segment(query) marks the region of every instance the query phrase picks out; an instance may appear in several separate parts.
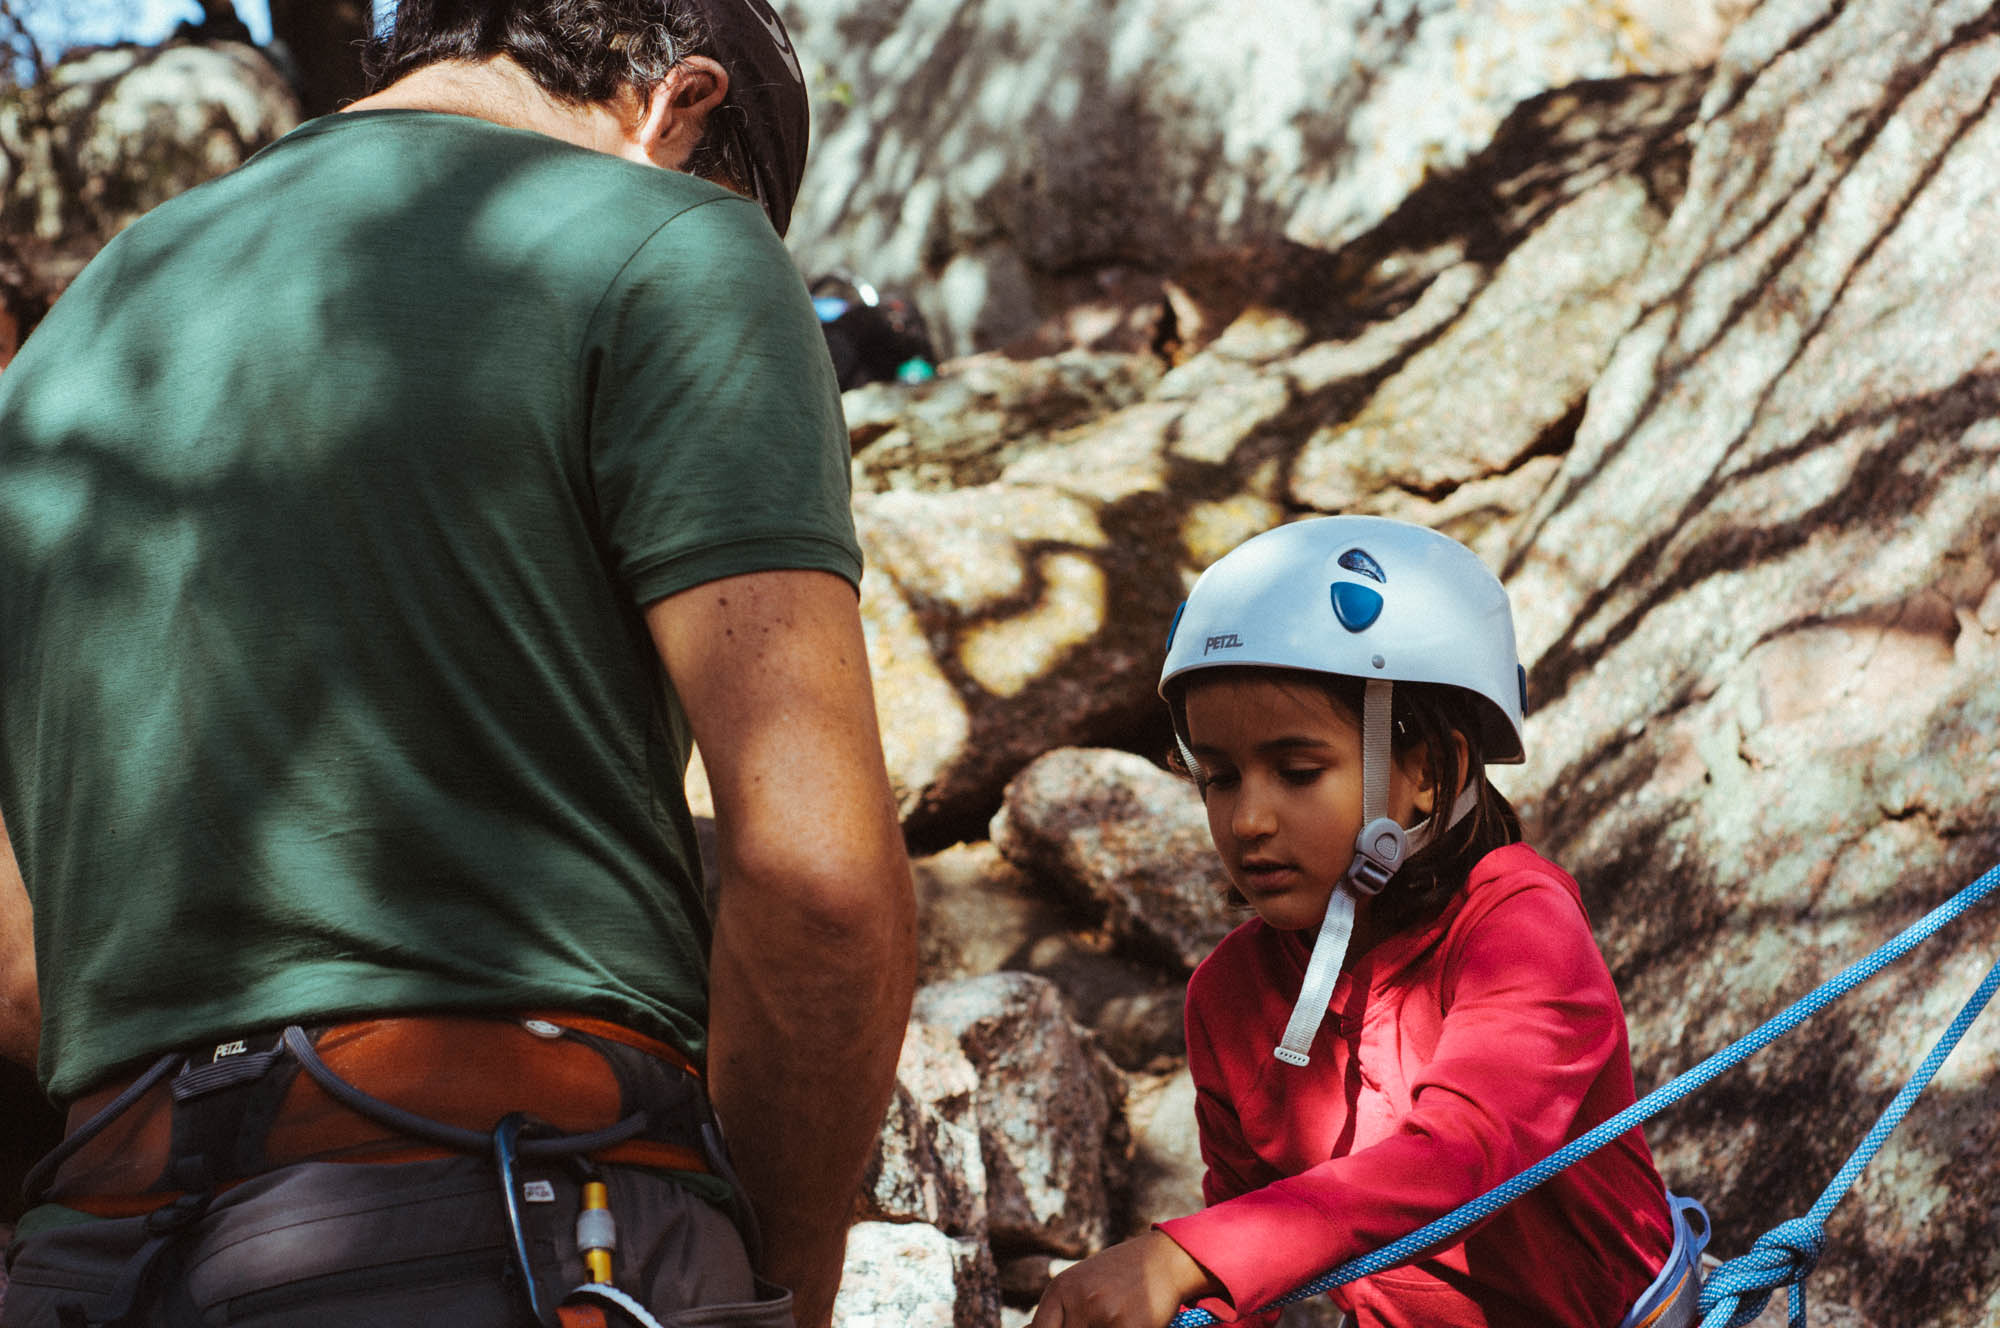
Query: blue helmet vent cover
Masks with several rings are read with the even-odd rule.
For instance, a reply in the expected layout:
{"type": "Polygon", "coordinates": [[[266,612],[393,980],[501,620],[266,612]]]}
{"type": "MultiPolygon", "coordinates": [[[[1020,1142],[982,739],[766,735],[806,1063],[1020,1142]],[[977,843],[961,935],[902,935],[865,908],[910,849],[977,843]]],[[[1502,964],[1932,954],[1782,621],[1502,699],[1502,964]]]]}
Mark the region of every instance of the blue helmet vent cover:
{"type": "Polygon", "coordinates": [[[1360,633],[1374,624],[1381,614],[1384,604],[1382,595],[1370,587],[1352,582],[1337,582],[1330,585],[1332,607],[1341,625],[1351,633],[1360,633]]]}
{"type": "Polygon", "coordinates": [[[1338,565],[1345,570],[1367,577],[1380,584],[1386,584],[1387,577],[1380,565],[1365,551],[1357,547],[1348,550],[1339,556],[1338,565]]]}
{"type": "Polygon", "coordinates": [[[1183,600],[1177,607],[1174,613],[1167,637],[1166,649],[1170,654],[1183,615],[1187,607],[1187,601],[1183,600]]]}

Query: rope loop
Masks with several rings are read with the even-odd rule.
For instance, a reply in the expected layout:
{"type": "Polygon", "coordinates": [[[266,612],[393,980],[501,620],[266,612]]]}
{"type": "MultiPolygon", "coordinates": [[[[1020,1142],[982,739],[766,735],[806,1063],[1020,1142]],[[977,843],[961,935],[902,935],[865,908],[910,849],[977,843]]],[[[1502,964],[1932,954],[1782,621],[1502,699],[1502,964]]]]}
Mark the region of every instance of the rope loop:
{"type": "Polygon", "coordinates": [[[1757,1239],[1752,1245],[1752,1254],[1762,1251],[1769,1255],[1787,1256],[1794,1273],[1784,1284],[1802,1280],[1812,1272],[1824,1251],[1825,1239],[1823,1228],[1809,1217],[1789,1219],[1757,1239]]]}
{"type": "Polygon", "coordinates": [[[1704,1325],[1709,1323],[1716,1307],[1727,1301],[1730,1309],[1720,1328],[1744,1328],[1761,1314],[1772,1293],[1782,1288],[1802,1286],[1804,1279],[1813,1271],[1825,1248],[1824,1228],[1811,1218],[1791,1218],[1758,1238],[1748,1253],[1720,1265],[1704,1283],[1698,1302],[1704,1325]]]}

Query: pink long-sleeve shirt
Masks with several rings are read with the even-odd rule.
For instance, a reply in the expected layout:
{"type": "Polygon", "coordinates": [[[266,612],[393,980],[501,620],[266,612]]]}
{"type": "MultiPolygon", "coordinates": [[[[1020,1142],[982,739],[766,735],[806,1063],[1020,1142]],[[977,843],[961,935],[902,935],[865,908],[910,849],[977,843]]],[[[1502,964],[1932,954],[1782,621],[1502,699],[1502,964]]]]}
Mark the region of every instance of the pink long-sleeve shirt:
{"type": "MultiPolygon", "coordinates": [[[[1194,974],[1187,995],[1187,1032],[1209,1208],[1160,1227],[1223,1284],[1228,1298],[1201,1302],[1223,1319],[1262,1305],[1342,1263],[1383,1246],[1492,1188],[1635,1101],[1624,1013],[1571,876],[1521,844],[1482,858],[1462,891],[1431,924],[1392,936],[1348,964],[1304,1069],[1272,1058],[1302,981],[1313,935],[1278,931],[1255,919],[1232,931],[1194,974]]],[[[1637,1127],[1438,1251],[1332,1292],[1360,1328],[1613,1328],[1666,1260],[1672,1241],[1664,1189],[1637,1127]]]]}

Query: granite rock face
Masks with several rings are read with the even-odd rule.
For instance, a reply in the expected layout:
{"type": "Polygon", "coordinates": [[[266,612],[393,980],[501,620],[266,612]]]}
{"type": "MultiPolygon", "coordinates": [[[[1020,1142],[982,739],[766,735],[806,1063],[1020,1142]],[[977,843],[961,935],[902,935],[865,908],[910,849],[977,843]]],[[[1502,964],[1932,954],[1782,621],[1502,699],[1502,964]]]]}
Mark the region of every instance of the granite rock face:
{"type": "MultiPolygon", "coordinates": [[[[1996,858],[2000,796],[2000,658],[2000,397],[1994,379],[2000,281],[1987,257],[2000,242],[1992,161],[2000,148],[2000,23],[1988,5],[1787,2],[1763,5],[1730,39],[1697,121],[1688,192],[1637,281],[1644,315],[1619,343],[1554,483],[1514,534],[1505,563],[1530,672],[1532,765],[1518,792],[1542,840],[1579,870],[1627,1002],[1642,1079],[1685,1067],[1900,929],[1996,858]]],[[[1652,1131],[1670,1181],[1706,1195],[1726,1249],[1785,1212],[1803,1211],[1994,958],[2000,915],[1988,906],[1652,1131]]],[[[1816,1287],[1830,1289],[1880,1323],[1985,1324],[2000,1308],[2000,1244],[1988,1160],[1999,1148],[2000,1027],[1989,1016],[1972,1033],[1839,1215],[1816,1287]]]]}
{"type": "Polygon", "coordinates": [[[1012,866],[990,841],[959,845],[913,862],[918,902],[918,982],[927,985],[1004,971],[1031,973],[1055,984],[1071,1019],[1094,1035],[1097,1046],[1120,1068],[1158,1072],[1176,1062],[1184,1051],[1182,1016],[1184,980],[1177,963],[1164,966],[1126,953],[1098,916],[1058,896],[1052,887],[1012,866]]]}
{"type": "Polygon", "coordinates": [[[862,588],[862,609],[884,727],[885,750],[908,828],[916,835],[976,832],[1008,778],[1060,735],[1082,742],[1113,740],[1151,719],[1150,693],[1138,682],[1157,643],[1156,628],[1181,594],[1169,532],[1156,531],[1137,509],[1121,513],[1101,500],[1058,484],[1002,481],[948,492],[899,491],[856,495],[856,517],[872,570],[862,588]]]}
{"type": "Polygon", "coordinates": [[[912,836],[926,845],[975,836],[999,804],[1005,783],[1034,757],[1058,747],[1112,746],[1162,752],[1170,739],[1153,684],[1171,615],[1197,572],[1239,542],[1292,516],[1339,510],[1381,513],[1438,526],[1497,563],[1520,516],[1540,499],[1573,435],[1594,377],[1639,312],[1634,277],[1679,192],[1699,80],[1640,79],[1553,94],[1520,107],[1464,171],[1432,180],[1381,227],[1334,254],[1286,249],[1224,328],[1161,376],[1136,371],[1131,355],[1072,353],[1041,362],[982,356],[924,386],[848,394],[859,409],[856,518],[871,569],[862,598],[892,774],[912,836]],[[953,434],[939,402],[966,406],[966,428],[953,434]]]}
{"type": "Polygon", "coordinates": [[[801,199],[792,240],[810,269],[865,268],[876,281],[913,287],[943,342],[954,354],[1003,344],[1050,314],[1064,274],[1119,264],[1169,273],[1205,249],[1278,236],[1314,248],[1336,249],[1387,218],[1430,174],[1459,167],[1485,147],[1508,112],[1533,95],[1587,80],[1685,71],[1707,64],[1741,0],[1457,4],[1456,0],[1270,0],[1229,10],[1227,24],[1194,0],[1124,0],[1087,7],[1046,0],[971,5],[960,0],[844,0],[792,9],[792,33],[820,82],[813,186],[801,199]]]}
{"type": "Polygon", "coordinates": [[[919,1022],[911,1022],[898,1062],[896,1087],[878,1146],[865,1180],[858,1216],[864,1220],[925,1223],[955,1237],[984,1242],[987,1227],[986,1176],[975,1104],[980,1078],[952,1036],[919,1022]]]}

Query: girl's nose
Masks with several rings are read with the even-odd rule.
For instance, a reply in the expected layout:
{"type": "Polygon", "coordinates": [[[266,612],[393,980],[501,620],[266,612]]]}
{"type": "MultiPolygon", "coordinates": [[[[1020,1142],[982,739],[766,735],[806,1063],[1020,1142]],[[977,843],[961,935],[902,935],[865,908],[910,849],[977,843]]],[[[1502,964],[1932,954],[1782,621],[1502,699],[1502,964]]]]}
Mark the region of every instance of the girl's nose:
{"type": "Polygon", "coordinates": [[[1246,780],[1233,808],[1232,831],[1240,840],[1253,841],[1268,837],[1276,831],[1276,817],[1268,798],[1252,788],[1250,780],[1246,780]]]}

